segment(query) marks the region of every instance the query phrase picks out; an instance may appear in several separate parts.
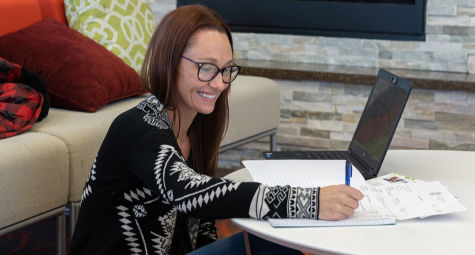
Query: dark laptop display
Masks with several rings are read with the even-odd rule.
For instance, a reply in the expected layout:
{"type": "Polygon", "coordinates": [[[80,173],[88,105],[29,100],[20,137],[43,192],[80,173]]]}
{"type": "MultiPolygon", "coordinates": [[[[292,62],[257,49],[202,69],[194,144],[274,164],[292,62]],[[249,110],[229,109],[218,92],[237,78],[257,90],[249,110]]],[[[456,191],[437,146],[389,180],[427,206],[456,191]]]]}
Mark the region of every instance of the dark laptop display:
{"type": "Polygon", "coordinates": [[[349,146],[348,151],[292,151],[264,152],[265,159],[348,159],[362,174],[367,179],[375,177],[378,173],[394,134],[410,94],[412,87],[410,82],[395,75],[383,69],[380,69],[355,132],[349,146]]]}

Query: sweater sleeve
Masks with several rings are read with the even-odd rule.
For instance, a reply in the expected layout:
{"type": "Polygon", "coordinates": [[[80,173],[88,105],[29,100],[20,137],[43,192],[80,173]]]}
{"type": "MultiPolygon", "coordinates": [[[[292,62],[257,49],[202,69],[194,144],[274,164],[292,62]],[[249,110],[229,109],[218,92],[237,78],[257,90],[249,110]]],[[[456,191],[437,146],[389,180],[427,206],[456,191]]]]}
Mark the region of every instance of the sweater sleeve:
{"type": "Polygon", "coordinates": [[[215,225],[215,221],[213,220],[201,220],[199,224],[198,234],[197,235],[196,244],[195,248],[198,248],[213,242],[217,240],[218,238],[215,225]]]}
{"type": "Polygon", "coordinates": [[[189,167],[177,148],[173,138],[162,130],[146,136],[138,140],[129,161],[129,166],[132,170],[145,184],[149,188],[156,191],[164,203],[169,204],[192,217],[203,219],[242,218],[250,217],[259,219],[272,218],[306,218],[317,219],[318,213],[318,200],[319,188],[301,188],[286,186],[279,186],[271,187],[255,182],[237,182],[223,178],[215,178],[198,173],[189,167]]]}

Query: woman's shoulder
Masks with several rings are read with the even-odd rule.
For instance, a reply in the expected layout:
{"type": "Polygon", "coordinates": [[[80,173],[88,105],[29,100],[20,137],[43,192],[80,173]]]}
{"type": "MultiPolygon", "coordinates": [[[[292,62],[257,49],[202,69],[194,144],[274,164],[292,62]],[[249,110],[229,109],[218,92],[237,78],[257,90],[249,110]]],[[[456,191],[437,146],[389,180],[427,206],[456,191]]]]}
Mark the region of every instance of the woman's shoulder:
{"type": "Polygon", "coordinates": [[[138,139],[143,136],[157,135],[162,136],[169,133],[172,130],[169,118],[163,105],[155,96],[148,96],[145,100],[141,101],[138,105],[122,113],[115,118],[110,127],[109,132],[110,133],[118,134],[125,138],[138,139]]]}
{"type": "Polygon", "coordinates": [[[122,113],[114,120],[113,125],[126,126],[135,128],[139,128],[141,127],[145,128],[149,126],[155,129],[164,130],[172,128],[167,114],[164,106],[155,96],[151,95],[142,101],[136,106],[122,113]]]}

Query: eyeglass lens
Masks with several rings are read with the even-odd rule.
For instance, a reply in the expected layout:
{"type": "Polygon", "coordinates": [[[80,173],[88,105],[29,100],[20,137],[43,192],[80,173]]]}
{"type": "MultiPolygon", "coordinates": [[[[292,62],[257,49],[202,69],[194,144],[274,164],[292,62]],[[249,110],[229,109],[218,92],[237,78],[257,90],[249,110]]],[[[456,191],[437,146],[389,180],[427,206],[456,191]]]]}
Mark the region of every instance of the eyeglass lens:
{"type": "Polygon", "coordinates": [[[201,65],[199,70],[198,77],[200,80],[205,81],[209,81],[215,78],[220,71],[221,71],[222,75],[223,82],[228,83],[232,82],[237,76],[239,72],[239,67],[235,66],[230,66],[225,68],[221,70],[218,67],[212,64],[206,63],[201,65]]]}

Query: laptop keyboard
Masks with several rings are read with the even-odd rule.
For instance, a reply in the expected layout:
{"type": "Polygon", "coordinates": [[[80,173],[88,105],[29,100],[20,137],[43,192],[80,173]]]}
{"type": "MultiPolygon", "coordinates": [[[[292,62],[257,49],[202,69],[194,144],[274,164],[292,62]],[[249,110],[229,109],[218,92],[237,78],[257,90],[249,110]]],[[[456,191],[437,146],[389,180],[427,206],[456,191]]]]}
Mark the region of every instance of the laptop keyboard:
{"type": "Polygon", "coordinates": [[[307,152],[314,155],[310,155],[312,159],[344,159],[351,160],[349,157],[348,152],[344,151],[322,151],[318,152],[307,152]]]}

